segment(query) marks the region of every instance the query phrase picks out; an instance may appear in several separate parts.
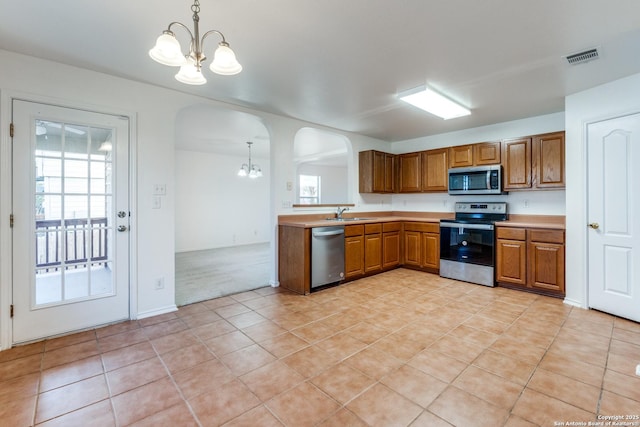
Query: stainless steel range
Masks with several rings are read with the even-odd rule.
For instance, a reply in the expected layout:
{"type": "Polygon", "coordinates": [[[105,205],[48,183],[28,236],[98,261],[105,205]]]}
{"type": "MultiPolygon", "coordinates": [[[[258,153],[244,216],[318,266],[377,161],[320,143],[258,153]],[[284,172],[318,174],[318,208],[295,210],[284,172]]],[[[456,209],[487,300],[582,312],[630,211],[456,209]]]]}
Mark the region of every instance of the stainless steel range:
{"type": "Polygon", "coordinates": [[[506,202],[455,202],[455,219],[440,220],[440,276],[488,286],[495,286],[494,270],[495,262],[495,239],[494,222],[508,219],[506,202]]]}

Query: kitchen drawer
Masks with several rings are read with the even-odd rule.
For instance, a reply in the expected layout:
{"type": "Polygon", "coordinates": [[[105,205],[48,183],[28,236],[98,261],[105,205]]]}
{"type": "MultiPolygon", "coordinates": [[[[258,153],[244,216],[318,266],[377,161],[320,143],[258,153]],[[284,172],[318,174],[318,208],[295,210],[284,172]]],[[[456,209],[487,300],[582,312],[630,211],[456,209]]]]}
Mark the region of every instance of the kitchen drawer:
{"type": "Polygon", "coordinates": [[[382,226],[382,231],[385,232],[389,232],[400,231],[403,225],[399,222],[389,222],[387,223],[383,223],[382,226]]]}
{"type": "Polygon", "coordinates": [[[404,229],[406,231],[426,232],[431,233],[440,233],[440,223],[429,223],[409,222],[405,222],[404,229]]]}
{"type": "Polygon", "coordinates": [[[380,223],[372,223],[370,224],[365,224],[364,228],[365,234],[372,234],[381,233],[382,231],[382,224],[380,223]]]}
{"type": "Polygon", "coordinates": [[[364,225],[348,225],[350,226],[345,226],[345,237],[357,236],[365,234],[364,233],[364,225]]]}
{"type": "Polygon", "coordinates": [[[496,227],[496,236],[498,239],[519,240],[526,240],[526,229],[522,228],[502,227],[496,227]]]}
{"type": "Polygon", "coordinates": [[[564,231],[560,230],[536,229],[529,229],[529,237],[530,241],[537,242],[551,243],[564,244],[564,231]]]}

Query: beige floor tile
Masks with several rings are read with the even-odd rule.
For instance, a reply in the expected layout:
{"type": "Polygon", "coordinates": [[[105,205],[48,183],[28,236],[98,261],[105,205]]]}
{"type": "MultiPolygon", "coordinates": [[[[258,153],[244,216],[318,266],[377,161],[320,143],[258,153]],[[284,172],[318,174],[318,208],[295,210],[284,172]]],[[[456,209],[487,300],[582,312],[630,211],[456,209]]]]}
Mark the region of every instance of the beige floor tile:
{"type": "Polygon", "coordinates": [[[0,418],[5,425],[10,426],[33,426],[36,407],[37,396],[33,396],[25,397],[18,399],[11,400],[0,405],[0,418]]]}
{"type": "Polygon", "coordinates": [[[555,423],[563,422],[569,420],[576,422],[586,422],[595,420],[595,415],[564,402],[531,389],[526,388],[521,396],[512,410],[513,414],[521,418],[540,426],[551,426],[555,423]]]}
{"type": "Polygon", "coordinates": [[[407,425],[417,418],[422,411],[421,407],[394,391],[381,384],[376,384],[348,404],[347,408],[353,412],[360,418],[370,425],[399,425],[403,426],[407,425]]]}
{"type": "Polygon", "coordinates": [[[108,398],[109,393],[106,381],[104,375],[97,376],[42,393],[39,395],[35,421],[39,423],[76,410],[108,398]]]}
{"type": "Polygon", "coordinates": [[[150,342],[146,341],[140,343],[110,351],[101,355],[105,370],[109,371],[120,368],[127,365],[154,357],[157,355],[150,342]]]}
{"type": "Polygon", "coordinates": [[[243,384],[238,379],[215,388],[188,401],[201,424],[208,426],[221,425],[254,408],[258,406],[260,402],[256,396],[243,384]]]}
{"type": "Polygon", "coordinates": [[[448,384],[436,378],[408,365],[404,365],[397,370],[382,378],[380,382],[390,388],[424,408],[428,407],[433,401],[439,395],[445,390],[448,384]]]}
{"type": "Polygon", "coordinates": [[[282,427],[283,425],[270,411],[263,406],[259,406],[252,409],[224,424],[224,427],[282,427]]]}
{"type": "Polygon", "coordinates": [[[386,353],[371,347],[369,347],[344,360],[346,364],[360,371],[369,377],[378,380],[389,373],[400,367],[404,362],[386,353]]]}
{"type": "Polygon", "coordinates": [[[163,363],[158,357],[156,357],[139,362],[111,371],[107,375],[111,396],[114,396],[168,376],[168,373],[163,363]]]}
{"type": "Polygon", "coordinates": [[[604,415],[613,415],[628,414],[633,415],[638,414],[639,402],[606,390],[603,390],[599,411],[599,414],[604,415]]]}
{"type": "Polygon", "coordinates": [[[537,369],[526,387],[575,406],[591,413],[596,413],[598,402],[600,395],[600,388],[592,386],[570,378],[542,369],[537,369]]]}
{"type": "Polygon", "coordinates": [[[261,401],[266,402],[275,396],[292,388],[303,382],[305,378],[294,370],[281,361],[274,361],[241,376],[240,379],[261,401]]]}
{"type": "Polygon", "coordinates": [[[222,356],[220,359],[231,371],[235,376],[240,376],[275,360],[276,358],[257,344],[255,344],[222,356]]]}
{"type": "Polygon", "coordinates": [[[328,418],[323,421],[318,427],[335,427],[339,426],[348,427],[367,427],[368,425],[361,419],[352,412],[347,409],[343,408],[328,418]]]}
{"type": "MultiPolygon", "coordinates": [[[[543,358],[539,366],[544,369],[552,372],[572,378],[599,388],[601,387],[605,368],[591,364],[585,363],[578,360],[570,354],[565,354],[552,351],[548,351],[543,358]]],[[[611,363],[610,358],[609,363],[611,363]]]]}
{"type": "MultiPolygon", "coordinates": [[[[638,401],[639,405],[638,407],[640,412],[640,376],[632,375],[627,375],[608,369],[605,372],[603,388],[607,390],[622,396],[628,398],[638,401]]],[[[640,353],[636,361],[640,362],[640,353]]]]}
{"type": "Polygon", "coordinates": [[[515,403],[523,389],[523,386],[507,380],[499,376],[474,366],[470,366],[452,383],[457,387],[496,406],[506,409],[510,409],[515,403]]]}
{"type": "Polygon", "coordinates": [[[424,411],[415,421],[411,423],[410,427],[449,427],[452,425],[441,418],[428,411],[424,411]]]}
{"type": "Polygon", "coordinates": [[[427,349],[418,354],[408,362],[409,365],[425,373],[435,377],[447,383],[452,381],[469,365],[444,354],[428,349],[427,349]]]}
{"type": "Polygon", "coordinates": [[[341,363],[328,369],[310,380],[315,385],[329,395],[342,404],[345,404],[374,384],[375,380],[365,375],[359,371],[343,363],[341,363]]]}
{"type": "Polygon", "coordinates": [[[340,405],[313,385],[305,382],[294,388],[274,398],[266,404],[270,411],[274,413],[285,425],[290,426],[303,427],[316,425],[330,416],[340,409],[340,405]]]}
{"type": "Polygon", "coordinates": [[[197,343],[197,344],[171,351],[160,356],[169,371],[173,374],[200,364],[215,357],[204,344],[197,343]]]}
{"type": "Polygon", "coordinates": [[[315,345],[329,354],[340,360],[342,360],[354,354],[367,347],[367,344],[344,332],[341,332],[318,342],[315,345]]]}
{"type": "Polygon", "coordinates": [[[281,358],[300,350],[308,346],[308,342],[289,332],[274,337],[260,342],[260,346],[268,351],[277,358],[281,358]]]}
{"type": "Polygon", "coordinates": [[[329,354],[314,345],[313,346],[307,347],[297,352],[282,359],[283,362],[306,378],[314,376],[340,361],[336,357],[329,354]]]}
{"type": "Polygon", "coordinates": [[[233,332],[218,336],[204,342],[207,347],[215,354],[219,357],[254,344],[254,341],[240,331],[236,330],[233,332]]]}
{"type": "Polygon", "coordinates": [[[236,378],[226,366],[217,359],[212,359],[197,365],[189,369],[181,371],[172,376],[176,383],[187,400],[230,382],[236,378]]]}
{"type": "Polygon", "coordinates": [[[184,402],[182,402],[151,415],[130,425],[132,427],[148,427],[169,426],[192,427],[198,427],[199,425],[191,412],[184,402]]]}
{"type": "Polygon", "coordinates": [[[50,369],[42,371],[40,387],[40,392],[46,391],[66,385],[70,384],[74,382],[95,376],[103,373],[103,365],[100,356],[97,355],[74,362],[68,364],[60,365],[50,369]]]}
{"type": "Polygon", "coordinates": [[[38,393],[40,384],[40,373],[33,373],[31,374],[27,374],[11,380],[0,382],[0,406],[6,405],[9,402],[15,400],[20,400],[32,396],[34,396],[38,393]]]}
{"type": "Polygon", "coordinates": [[[484,426],[490,427],[503,425],[509,415],[509,411],[490,404],[481,399],[455,387],[449,386],[427,409],[439,417],[456,426],[475,426],[479,427],[484,426]]]}
{"type": "Polygon", "coordinates": [[[269,320],[265,320],[265,321],[243,328],[242,332],[254,341],[257,342],[261,342],[265,340],[271,339],[288,331],[282,328],[273,322],[269,320]]]}
{"type": "Polygon", "coordinates": [[[38,425],[38,427],[58,427],[81,426],[90,424],[93,427],[115,427],[116,423],[114,414],[110,401],[105,399],[101,401],[81,408],[75,411],[57,417],[38,425]]]}

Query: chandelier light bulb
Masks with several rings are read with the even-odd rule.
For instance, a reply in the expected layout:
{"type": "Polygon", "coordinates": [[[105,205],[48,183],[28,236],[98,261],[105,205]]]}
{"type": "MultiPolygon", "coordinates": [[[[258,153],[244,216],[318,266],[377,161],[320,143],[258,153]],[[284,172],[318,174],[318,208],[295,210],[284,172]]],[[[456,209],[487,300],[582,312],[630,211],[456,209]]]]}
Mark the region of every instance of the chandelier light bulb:
{"type": "Polygon", "coordinates": [[[222,75],[234,75],[239,73],[242,71],[242,67],[238,62],[234,53],[227,43],[221,42],[214,55],[214,58],[210,66],[212,72],[222,75]]]}
{"type": "Polygon", "coordinates": [[[186,62],[185,56],[181,53],[181,47],[178,41],[175,37],[173,33],[165,31],[164,33],[157,38],[155,46],[149,52],[149,56],[156,61],[164,65],[173,66],[183,66],[186,62]]]}
{"type": "Polygon", "coordinates": [[[193,60],[188,60],[186,64],[181,67],[179,72],[175,76],[176,80],[180,81],[182,83],[193,85],[200,85],[205,84],[207,80],[203,75],[201,71],[196,66],[193,60]]]}

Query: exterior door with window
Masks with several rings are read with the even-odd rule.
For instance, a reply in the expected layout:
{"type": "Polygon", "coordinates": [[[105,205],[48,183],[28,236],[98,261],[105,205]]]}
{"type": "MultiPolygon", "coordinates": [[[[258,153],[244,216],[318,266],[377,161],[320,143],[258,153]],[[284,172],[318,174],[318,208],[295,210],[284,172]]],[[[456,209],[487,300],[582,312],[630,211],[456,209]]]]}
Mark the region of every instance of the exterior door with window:
{"type": "Polygon", "coordinates": [[[636,321],[640,320],[640,185],[640,113],[594,123],[587,124],[588,182],[588,234],[589,307],[636,321]]]}
{"type": "Polygon", "coordinates": [[[129,123],[127,118],[19,100],[13,100],[13,236],[13,343],[20,343],[88,328],[129,318],[129,123]]]}

